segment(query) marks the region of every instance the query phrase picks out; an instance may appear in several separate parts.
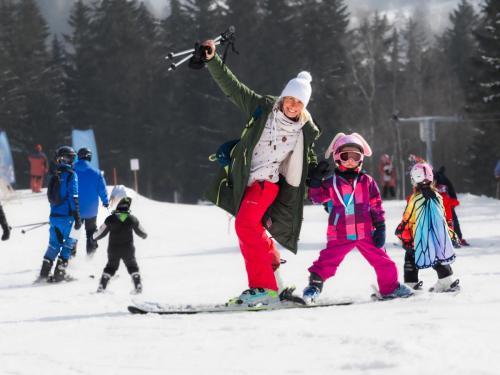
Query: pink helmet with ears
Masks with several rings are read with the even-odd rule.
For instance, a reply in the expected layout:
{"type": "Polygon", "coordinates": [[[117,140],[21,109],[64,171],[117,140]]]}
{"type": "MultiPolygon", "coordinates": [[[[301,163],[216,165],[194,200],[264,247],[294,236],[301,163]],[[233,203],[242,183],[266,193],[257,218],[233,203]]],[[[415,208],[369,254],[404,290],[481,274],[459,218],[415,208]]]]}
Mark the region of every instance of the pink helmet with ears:
{"type": "Polygon", "coordinates": [[[369,145],[363,137],[359,133],[346,134],[341,132],[336,135],[327,149],[325,153],[325,158],[329,158],[333,153],[334,157],[335,162],[336,161],[340,160],[340,151],[342,147],[349,146],[354,146],[360,148],[363,155],[368,157],[372,155],[372,151],[369,145]]]}
{"type": "Polygon", "coordinates": [[[413,166],[410,172],[411,182],[413,186],[417,186],[419,183],[428,182],[432,182],[434,178],[432,166],[430,164],[423,162],[419,162],[413,166]]]}

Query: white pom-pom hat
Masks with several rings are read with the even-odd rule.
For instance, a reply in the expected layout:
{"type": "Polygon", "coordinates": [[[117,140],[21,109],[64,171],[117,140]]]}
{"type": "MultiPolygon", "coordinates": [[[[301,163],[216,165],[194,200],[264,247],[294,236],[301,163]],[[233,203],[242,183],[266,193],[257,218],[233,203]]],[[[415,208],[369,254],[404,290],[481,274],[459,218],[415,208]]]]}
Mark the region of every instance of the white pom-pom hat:
{"type": "Polygon", "coordinates": [[[291,79],[287,84],[281,93],[280,98],[289,96],[300,100],[304,104],[304,108],[306,107],[310,99],[312,91],[311,85],[312,77],[310,73],[306,71],[303,71],[298,74],[296,78],[291,79]]]}

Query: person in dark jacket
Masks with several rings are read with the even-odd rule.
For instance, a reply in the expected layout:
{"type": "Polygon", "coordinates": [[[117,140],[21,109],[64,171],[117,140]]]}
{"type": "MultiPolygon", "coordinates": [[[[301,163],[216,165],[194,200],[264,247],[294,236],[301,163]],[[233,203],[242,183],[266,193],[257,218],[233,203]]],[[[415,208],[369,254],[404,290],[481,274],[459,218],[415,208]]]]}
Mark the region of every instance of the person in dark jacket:
{"type": "Polygon", "coordinates": [[[496,181],[496,198],[499,199],[500,199],[500,160],[498,160],[494,170],[494,174],[496,181]]]}
{"type": "MultiPolygon", "coordinates": [[[[97,242],[92,237],[97,228],[96,222],[98,210],[99,200],[100,199],[104,207],[108,208],[109,204],[106,188],[106,183],[104,177],[100,171],[92,167],[90,163],[92,159],[92,153],[90,149],[86,148],[82,148],[78,150],[78,160],[75,164],[74,170],[78,176],[78,185],[80,209],[80,213],[82,220],[85,225],[86,237],[87,237],[86,246],[87,255],[93,255],[97,248],[97,242]]],[[[71,255],[76,255],[76,245],[71,255]]]]}
{"type": "Polygon", "coordinates": [[[137,294],[142,292],[142,287],[141,278],[138,265],[135,256],[135,249],[133,239],[133,232],[144,239],[148,236],[135,216],[130,213],[130,207],[132,200],[130,197],[124,197],[118,203],[116,209],[111,215],[107,217],[104,223],[94,235],[94,240],[99,240],[105,237],[109,233],[110,236],[108,244],[108,261],[103,271],[97,291],[99,293],[105,290],[109,281],[119,267],[120,259],[124,262],[128,272],[131,276],[134,284],[134,289],[133,293],[137,294]]]}
{"type": "Polygon", "coordinates": [[[79,211],[78,192],[78,178],[72,168],[76,154],[72,148],[68,146],[61,146],[56,153],[56,158],[58,167],[55,175],[52,176],[47,192],[50,204],[50,233],[49,244],[44,256],[40,273],[37,282],[46,281],[52,281],[59,282],[67,279],[66,270],[70,256],[76,240],[70,236],[74,224],[75,230],[79,230],[82,224],[79,211]],[[49,276],[53,263],[58,257],[53,275],[49,276]]]}
{"type": "Polygon", "coordinates": [[[279,97],[259,95],[240,82],[236,78],[215,52],[214,40],[208,40],[202,43],[208,70],[217,84],[230,99],[249,119],[239,142],[235,145],[231,154],[231,162],[226,170],[222,170],[214,186],[207,196],[214,203],[235,216],[235,227],[246,268],[249,288],[228,303],[243,306],[252,306],[278,303],[280,288],[276,272],[280,263],[280,255],[275,245],[274,240],[293,252],[297,252],[297,244],[301,226],[305,191],[305,185],[309,164],[316,163],[316,157],[313,150],[313,143],[319,135],[319,130],[306,108],[311,96],[311,75],[304,71],[288,82],[279,97]]]}
{"type": "Polygon", "coordinates": [[[11,228],[8,224],[7,221],[6,216],[3,209],[2,205],[0,203],[0,226],[2,227],[3,233],[1,237],[1,240],[4,241],[8,240],[10,238],[10,234],[11,228]]]}
{"type": "Polygon", "coordinates": [[[441,166],[437,171],[434,171],[434,181],[437,189],[442,195],[444,194],[445,200],[448,196],[455,203],[450,207],[452,216],[452,227],[455,233],[457,234],[460,246],[471,246],[463,237],[463,236],[458,218],[455,208],[459,203],[458,197],[456,192],[452,183],[449,179],[445,174],[445,167],[441,166]]]}

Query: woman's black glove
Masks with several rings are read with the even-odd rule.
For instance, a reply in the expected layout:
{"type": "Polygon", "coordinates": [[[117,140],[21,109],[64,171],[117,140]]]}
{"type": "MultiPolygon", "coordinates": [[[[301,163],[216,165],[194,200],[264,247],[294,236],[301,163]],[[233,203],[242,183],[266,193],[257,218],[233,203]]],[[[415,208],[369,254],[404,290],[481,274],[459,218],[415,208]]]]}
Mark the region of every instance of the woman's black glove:
{"type": "Polygon", "coordinates": [[[207,61],[207,59],[206,54],[211,52],[211,47],[203,45],[199,43],[195,43],[194,52],[192,56],[189,61],[189,68],[197,70],[202,69],[207,61]]]}
{"type": "Polygon", "coordinates": [[[320,163],[314,166],[312,164],[309,168],[308,173],[308,185],[311,187],[320,187],[321,185],[321,181],[328,175],[330,171],[330,167],[329,163],[325,160],[318,162],[320,163]]]}

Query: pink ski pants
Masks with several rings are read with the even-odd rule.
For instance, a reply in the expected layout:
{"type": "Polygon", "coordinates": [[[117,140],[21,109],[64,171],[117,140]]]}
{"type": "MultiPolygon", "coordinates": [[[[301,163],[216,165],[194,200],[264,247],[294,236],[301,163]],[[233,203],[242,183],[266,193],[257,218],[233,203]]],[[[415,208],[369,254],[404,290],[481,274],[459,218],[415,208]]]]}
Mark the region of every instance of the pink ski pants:
{"type": "Polygon", "coordinates": [[[329,278],[335,275],[338,267],[348,253],[356,247],[374,269],[376,273],[379,290],[381,294],[388,294],[393,292],[398,286],[398,277],[397,268],[394,262],[388,255],[384,249],[375,247],[371,238],[357,240],[337,240],[328,242],[326,248],[321,251],[319,257],[308,270],[317,274],[325,281],[329,278]]]}

